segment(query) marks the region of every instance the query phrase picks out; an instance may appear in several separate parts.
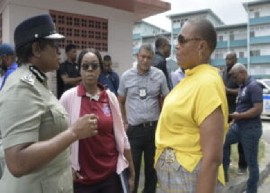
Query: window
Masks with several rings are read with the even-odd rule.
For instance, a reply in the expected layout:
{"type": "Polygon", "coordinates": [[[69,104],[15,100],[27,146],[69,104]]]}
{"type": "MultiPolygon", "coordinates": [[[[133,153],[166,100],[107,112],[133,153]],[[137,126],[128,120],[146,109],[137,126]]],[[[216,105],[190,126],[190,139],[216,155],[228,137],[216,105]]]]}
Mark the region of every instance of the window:
{"type": "Polygon", "coordinates": [[[250,56],[260,56],[260,50],[251,50],[250,52],[250,56]]]}
{"type": "Polygon", "coordinates": [[[216,52],[214,58],[217,59],[223,59],[223,53],[216,52]]]}
{"type": "Polygon", "coordinates": [[[245,56],[244,57],[244,52],[239,52],[239,58],[244,58],[245,56]]]}
{"type": "Polygon", "coordinates": [[[229,40],[232,41],[233,41],[235,37],[234,38],[234,34],[230,34],[229,36],[229,40]]]}
{"type": "Polygon", "coordinates": [[[254,31],[250,31],[250,37],[255,37],[255,32],[254,31]]]}
{"type": "Polygon", "coordinates": [[[255,18],[259,18],[260,17],[260,13],[259,12],[255,12],[254,15],[255,18]]]}
{"type": "Polygon", "coordinates": [[[221,35],[219,36],[218,37],[218,41],[223,41],[223,36],[221,35]]]}
{"type": "MultiPolygon", "coordinates": [[[[65,36],[65,40],[59,46],[63,48],[68,44],[72,43],[78,46],[79,49],[92,48],[98,49],[100,51],[108,51],[108,20],[106,19],[95,17],[69,13],[52,10],[49,11],[56,25],[57,31],[65,36]]],[[[0,26],[0,35],[1,35],[1,30],[2,24],[0,26]]],[[[0,24],[1,24],[1,17],[0,19],[0,24]]],[[[1,42],[1,36],[0,37],[1,42]]]]}

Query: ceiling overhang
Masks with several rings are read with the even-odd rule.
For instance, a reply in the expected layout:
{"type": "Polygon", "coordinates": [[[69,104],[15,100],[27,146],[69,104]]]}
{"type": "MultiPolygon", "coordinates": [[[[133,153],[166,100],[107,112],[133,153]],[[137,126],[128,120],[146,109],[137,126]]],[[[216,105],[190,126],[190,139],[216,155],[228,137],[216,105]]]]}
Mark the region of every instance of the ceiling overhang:
{"type": "Polygon", "coordinates": [[[161,0],[79,0],[77,1],[82,1],[90,3],[96,4],[126,11],[133,12],[134,14],[134,21],[137,21],[147,17],[167,11],[171,9],[171,4],[167,2],[165,2],[161,0]]]}

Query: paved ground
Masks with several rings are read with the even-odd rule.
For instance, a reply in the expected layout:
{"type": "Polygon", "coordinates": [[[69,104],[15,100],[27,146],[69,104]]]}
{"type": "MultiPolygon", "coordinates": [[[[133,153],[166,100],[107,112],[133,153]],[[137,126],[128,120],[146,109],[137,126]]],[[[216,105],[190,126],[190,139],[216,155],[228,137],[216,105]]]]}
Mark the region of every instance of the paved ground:
{"type": "MultiPolygon", "coordinates": [[[[260,183],[262,183],[258,189],[258,193],[269,193],[270,191],[270,136],[270,121],[264,121],[263,124],[263,135],[262,139],[264,140],[265,144],[265,155],[263,160],[261,160],[260,165],[260,183]]],[[[233,175],[233,177],[230,181],[226,186],[223,192],[224,193],[243,193],[245,189],[247,177],[247,173],[246,175],[233,175]]],[[[142,193],[142,187],[144,182],[144,178],[143,171],[141,171],[141,177],[140,182],[139,189],[138,193],[142,193]]],[[[158,188],[157,189],[156,193],[165,193],[158,188]]]]}
{"type": "Polygon", "coordinates": [[[270,174],[264,181],[262,185],[259,187],[258,192],[259,193],[269,193],[270,191],[270,174]]]}
{"type": "MultiPolygon", "coordinates": [[[[269,193],[270,191],[270,174],[269,174],[260,186],[258,190],[258,193],[269,193]]],[[[264,130],[263,139],[270,144],[270,122],[268,121],[264,121],[263,124],[264,130]]],[[[267,158],[270,162],[270,157],[266,157],[266,160],[267,158]]]]}
{"type": "MultiPolygon", "coordinates": [[[[246,184],[248,176],[248,174],[242,175],[236,175],[236,174],[231,176],[234,178],[230,178],[230,180],[228,184],[227,183],[223,192],[224,193],[242,193],[244,192],[246,188],[246,184]]],[[[265,141],[264,140],[265,145],[264,158],[260,161],[259,165],[260,169],[260,177],[259,184],[261,184],[264,180],[266,183],[266,179],[270,178],[268,177],[270,173],[270,144],[269,144],[265,141]]],[[[258,193],[265,193],[267,192],[262,192],[258,191],[258,193]]],[[[270,189],[268,189],[267,193],[269,193],[270,191],[270,189]]]]}

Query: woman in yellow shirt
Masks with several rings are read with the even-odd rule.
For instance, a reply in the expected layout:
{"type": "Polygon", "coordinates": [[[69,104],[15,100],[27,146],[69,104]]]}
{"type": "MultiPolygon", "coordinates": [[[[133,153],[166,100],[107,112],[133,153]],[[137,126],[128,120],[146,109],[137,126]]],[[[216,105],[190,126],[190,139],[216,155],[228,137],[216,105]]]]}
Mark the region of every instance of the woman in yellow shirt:
{"type": "Polygon", "coordinates": [[[208,64],[211,54],[216,46],[216,32],[212,24],[207,20],[188,20],[184,25],[178,37],[178,44],[176,45],[178,65],[185,70],[186,76],[168,95],[165,99],[156,132],[156,167],[158,178],[161,188],[165,192],[208,193],[221,192],[224,182],[224,176],[221,163],[222,159],[222,151],[224,138],[227,127],[227,120],[228,115],[227,104],[224,85],[217,69],[208,64]]]}

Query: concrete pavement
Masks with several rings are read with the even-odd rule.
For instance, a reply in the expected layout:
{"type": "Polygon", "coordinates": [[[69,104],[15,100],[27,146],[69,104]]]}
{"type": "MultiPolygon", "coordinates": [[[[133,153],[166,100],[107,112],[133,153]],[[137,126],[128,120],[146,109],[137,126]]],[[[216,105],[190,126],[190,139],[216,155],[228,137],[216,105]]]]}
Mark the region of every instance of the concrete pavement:
{"type": "MultiPolygon", "coordinates": [[[[223,191],[223,193],[243,193],[246,189],[246,184],[248,176],[247,173],[246,175],[236,176],[235,175],[233,179],[230,178],[230,180],[228,184],[226,186],[223,191]]],[[[267,178],[270,173],[270,145],[266,142],[264,140],[265,148],[265,153],[264,158],[260,161],[259,165],[260,169],[260,176],[259,185],[261,185],[265,178],[267,178]]],[[[267,193],[265,192],[260,192],[260,188],[258,192],[259,193],[267,193]]],[[[269,188],[267,192],[268,193],[269,193],[269,188]]],[[[270,187],[270,182],[269,185],[270,187]]]]}
{"type": "Polygon", "coordinates": [[[270,174],[264,181],[262,185],[261,184],[258,190],[258,193],[269,193],[270,189],[270,174]]]}
{"type": "MultiPolygon", "coordinates": [[[[268,179],[268,181],[266,180],[264,184],[258,189],[258,193],[265,193],[269,193],[270,189],[270,177],[268,177],[270,173],[270,144],[266,142],[263,139],[265,146],[265,153],[264,158],[260,161],[259,165],[260,169],[260,176],[259,185],[261,185],[264,180],[264,179],[268,179]]],[[[227,183],[222,193],[243,193],[246,189],[246,184],[248,176],[247,174],[243,175],[237,175],[231,176],[229,183],[227,183]]],[[[140,183],[138,192],[141,193],[143,184],[144,182],[144,173],[142,168],[141,172],[140,183]]],[[[156,193],[165,193],[158,188],[157,189],[156,193]]]]}

